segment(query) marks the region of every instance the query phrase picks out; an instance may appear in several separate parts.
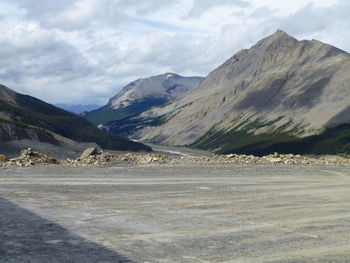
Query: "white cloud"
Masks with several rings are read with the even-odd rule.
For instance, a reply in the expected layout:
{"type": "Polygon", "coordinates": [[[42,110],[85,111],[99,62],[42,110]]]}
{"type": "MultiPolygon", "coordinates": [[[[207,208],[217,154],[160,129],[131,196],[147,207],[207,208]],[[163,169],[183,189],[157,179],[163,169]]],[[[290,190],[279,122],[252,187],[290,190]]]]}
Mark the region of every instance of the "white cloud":
{"type": "Polygon", "coordinates": [[[190,17],[199,17],[203,15],[205,13],[210,11],[211,9],[219,7],[232,8],[246,8],[250,6],[249,2],[245,0],[218,0],[214,1],[210,0],[193,0],[193,5],[191,9],[189,10],[188,15],[190,17]]]}
{"type": "Polygon", "coordinates": [[[291,2],[276,0],[150,0],[146,1],[136,0],[3,0],[0,4],[0,72],[0,82],[12,88],[51,102],[80,103],[104,103],[124,85],[136,79],[169,71],[187,75],[205,75],[242,48],[246,48],[280,28],[299,38],[314,38],[330,43],[346,50],[350,50],[349,30],[350,24],[348,17],[350,6],[347,0],[295,0],[291,2]]]}

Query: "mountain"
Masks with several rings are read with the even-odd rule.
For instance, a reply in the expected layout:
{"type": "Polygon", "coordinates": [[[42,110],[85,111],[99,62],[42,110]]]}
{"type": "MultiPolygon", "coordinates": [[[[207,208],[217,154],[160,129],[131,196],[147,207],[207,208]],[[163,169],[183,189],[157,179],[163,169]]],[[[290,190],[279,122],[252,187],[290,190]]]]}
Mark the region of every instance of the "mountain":
{"type": "Polygon", "coordinates": [[[69,143],[73,141],[85,143],[96,143],[103,148],[117,150],[150,150],[150,148],[139,143],[134,142],[122,137],[109,133],[101,131],[92,124],[83,118],[74,114],[61,109],[30,96],[19,94],[0,84],[0,143],[23,140],[32,141],[34,146],[37,142],[48,143],[52,145],[61,146],[61,141],[69,143]]]}
{"type": "Polygon", "coordinates": [[[142,140],[171,145],[189,145],[224,153],[231,152],[241,152],[259,154],[274,150],[314,152],[321,151],[336,151],[332,145],[339,144],[345,152],[350,149],[348,127],[343,125],[350,122],[350,55],[344,51],[316,40],[306,40],[300,41],[280,30],[248,49],[241,50],[212,72],[197,86],[171,103],[163,107],[154,108],[139,115],[114,123],[114,132],[142,140]],[[307,148],[292,148],[292,144],[301,146],[305,140],[310,140],[307,148]]]}
{"type": "Polygon", "coordinates": [[[177,98],[189,90],[198,85],[198,83],[204,78],[200,77],[185,77],[172,73],[166,73],[164,74],[147,78],[139,79],[125,86],[118,94],[111,98],[107,105],[97,110],[96,110],[82,114],[86,119],[97,125],[102,123],[106,127],[112,126],[114,121],[122,119],[145,111],[154,106],[162,105],[177,98]]]}
{"type": "Polygon", "coordinates": [[[81,114],[81,113],[95,110],[101,107],[100,105],[94,104],[55,104],[55,106],[70,112],[77,114],[81,114]]]}

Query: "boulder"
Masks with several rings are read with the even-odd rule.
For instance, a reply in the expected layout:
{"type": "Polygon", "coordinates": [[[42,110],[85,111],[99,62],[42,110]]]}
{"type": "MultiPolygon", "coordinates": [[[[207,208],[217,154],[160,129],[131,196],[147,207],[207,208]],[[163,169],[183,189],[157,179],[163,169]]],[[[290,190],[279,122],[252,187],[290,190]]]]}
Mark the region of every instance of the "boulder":
{"type": "Polygon", "coordinates": [[[6,162],[7,161],[7,157],[4,155],[0,155],[0,163],[6,162]]]}
{"type": "Polygon", "coordinates": [[[30,148],[20,151],[20,156],[32,156],[34,152],[33,152],[31,148],[30,148]]]}
{"type": "Polygon", "coordinates": [[[282,161],[282,159],[280,158],[269,157],[265,159],[267,160],[267,161],[271,163],[281,163],[282,161]]]}
{"type": "Polygon", "coordinates": [[[98,153],[98,149],[96,148],[90,148],[86,149],[81,155],[80,158],[82,160],[88,158],[89,156],[96,155],[98,153]]]}

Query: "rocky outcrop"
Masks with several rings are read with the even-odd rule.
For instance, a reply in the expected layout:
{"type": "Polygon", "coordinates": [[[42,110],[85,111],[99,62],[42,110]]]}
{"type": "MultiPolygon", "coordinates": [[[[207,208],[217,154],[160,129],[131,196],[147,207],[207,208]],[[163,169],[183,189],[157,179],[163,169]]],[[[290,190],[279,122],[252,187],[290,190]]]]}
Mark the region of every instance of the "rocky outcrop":
{"type": "MultiPolygon", "coordinates": [[[[350,104],[350,55],[344,51],[315,40],[309,41],[305,40],[299,41],[281,30],[260,41],[249,49],[241,50],[212,72],[196,87],[175,101],[161,108],[154,108],[128,120],[136,124],[128,132],[131,137],[138,139],[171,145],[187,145],[201,141],[203,145],[218,137],[228,134],[227,140],[238,133],[253,136],[280,134],[302,137],[319,133],[326,127],[350,122],[350,115],[346,114],[349,110],[350,104]],[[148,121],[161,118],[163,123],[156,125],[147,125],[148,121]]],[[[220,147],[221,142],[214,147],[220,147]]]]}

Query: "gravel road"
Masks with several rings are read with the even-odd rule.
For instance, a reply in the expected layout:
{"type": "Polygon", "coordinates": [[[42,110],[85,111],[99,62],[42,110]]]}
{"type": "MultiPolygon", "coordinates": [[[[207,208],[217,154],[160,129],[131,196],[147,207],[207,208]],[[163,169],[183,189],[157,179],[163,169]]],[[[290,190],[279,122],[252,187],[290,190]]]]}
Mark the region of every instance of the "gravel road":
{"type": "Polygon", "coordinates": [[[347,167],[268,165],[231,165],[185,165],[181,166],[157,165],[125,165],[103,168],[89,167],[79,168],[56,166],[17,168],[0,168],[0,263],[95,262],[260,262],[350,262],[350,172],[347,167]]]}

